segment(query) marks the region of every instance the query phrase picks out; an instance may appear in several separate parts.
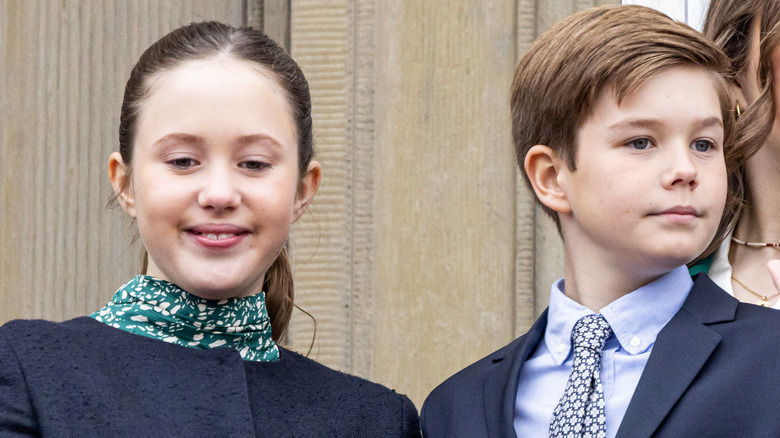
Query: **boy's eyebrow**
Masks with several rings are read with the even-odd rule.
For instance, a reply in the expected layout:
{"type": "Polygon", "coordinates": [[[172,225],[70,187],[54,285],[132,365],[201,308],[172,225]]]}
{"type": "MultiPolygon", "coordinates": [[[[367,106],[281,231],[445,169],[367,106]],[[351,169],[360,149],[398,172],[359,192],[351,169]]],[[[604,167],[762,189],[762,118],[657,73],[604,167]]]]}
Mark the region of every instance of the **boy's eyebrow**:
{"type": "MultiPolygon", "coordinates": [[[[608,130],[613,131],[618,131],[629,128],[655,128],[664,124],[660,120],[652,119],[629,119],[627,120],[623,120],[608,127],[608,130]]],[[[720,117],[711,116],[701,119],[695,121],[693,125],[695,130],[706,128],[713,126],[718,126],[723,127],[723,123],[720,117]]]]}

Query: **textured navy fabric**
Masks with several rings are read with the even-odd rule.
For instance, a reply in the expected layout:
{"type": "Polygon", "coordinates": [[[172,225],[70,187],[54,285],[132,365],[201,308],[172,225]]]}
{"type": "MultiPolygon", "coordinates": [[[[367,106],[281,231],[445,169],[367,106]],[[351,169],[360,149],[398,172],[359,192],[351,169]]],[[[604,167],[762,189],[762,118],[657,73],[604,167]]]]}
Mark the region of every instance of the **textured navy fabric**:
{"type": "MultiPolygon", "coordinates": [[[[780,312],[737,301],[716,285],[704,274],[699,274],[684,305],[658,335],[651,354],[617,433],[617,438],[671,437],[780,437],[780,417],[776,412],[780,397],[780,312]]],[[[444,438],[515,437],[514,410],[520,372],[525,361],[534,351],[544,334],[547,317],[546,311],[525,335],[449,378],[431,393],[423,406],[421,414],[424,436],[428,438],[444,438]]]]}
{"type": "Polygon", "coordinates": [[[251,362],[242,360],[236,351],[225,348],[202,350],[188,348],[128,333],[85,317],[59,323],[36,320],[11,321],[0,328],[0,437],[29,436],[60,437],[217,437],[420,437],[417,411],[409,399],[380,385],[330,369],[289,350],[280,348],[280,360],[275,362],[251,362]]]}

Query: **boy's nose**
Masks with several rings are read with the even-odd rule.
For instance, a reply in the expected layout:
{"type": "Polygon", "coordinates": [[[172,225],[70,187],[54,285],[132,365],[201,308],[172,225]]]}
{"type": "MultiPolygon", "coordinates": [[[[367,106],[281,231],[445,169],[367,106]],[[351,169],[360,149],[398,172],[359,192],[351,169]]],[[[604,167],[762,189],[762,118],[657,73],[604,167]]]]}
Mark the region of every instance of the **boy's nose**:
{"type": "Polygon", "coordinates": [[[227,210],[236,208],[241,203],[241,196],[240,192],[232,180],[231,172],[227,170],[214,167],[207,172],[201,186],[198,195],[198,203],[203,208],[219,211],[227,210]]]}
{"type": "Polygon", "coordinates": [[[686,148],[685,152],[680,152],[676,153],[672,156],[668,157],[669,168],[665,174],[663,183],[666,189],[671,189],[677,187],[688,187],[692,190],[698,186],[697,169],[695,164],[691,155],[690,149],[686,148]]]}

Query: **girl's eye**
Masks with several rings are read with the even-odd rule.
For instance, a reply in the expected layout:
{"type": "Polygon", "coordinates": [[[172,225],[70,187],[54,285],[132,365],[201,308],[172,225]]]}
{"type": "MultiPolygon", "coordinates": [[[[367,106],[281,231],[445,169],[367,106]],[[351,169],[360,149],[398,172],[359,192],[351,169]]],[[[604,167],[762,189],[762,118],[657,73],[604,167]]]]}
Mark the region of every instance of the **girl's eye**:
{"type": "Polygon", "coordinates": [[[650,140],[646,138],[639,138],[631,140],[627,144],[635,149],[642,150],[647,148],[650,144],[650,140]]]}
{"type": "Polygon", "coordinates": [[[249,170],[255,170],[253,171],[262,170],[266,168],[271,166],[270,165],[270,164],[264,162],[251,160],[250,161],[246,161],[242,163],[241,162],[241,166],[249,170]]]}
{"type": "Polygon", "coordinates": [[[712,142],[708,140],[697,140],[691,145],[692,149],[693,149],[698,152],[706,152],[713,148],[714,146],[712,142]]]}
{"type": "Polygon", "coordinates": [[[195,165],[195,161],[191,158],[181,157],[183,158],[177,158],[170,161],[167,163],[177,168],[184,169],[190,168],[191,167],[195,165]]]}

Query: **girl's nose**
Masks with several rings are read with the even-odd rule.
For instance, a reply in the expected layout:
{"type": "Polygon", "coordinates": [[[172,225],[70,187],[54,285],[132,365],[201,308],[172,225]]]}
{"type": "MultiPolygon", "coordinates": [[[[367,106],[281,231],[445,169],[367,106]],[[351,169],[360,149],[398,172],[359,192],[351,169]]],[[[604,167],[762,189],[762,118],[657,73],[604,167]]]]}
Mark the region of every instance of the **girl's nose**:
{"type": "Polygon", "coordinates": [[[228,169],[223,169],[215,166],[207,172],[204,176],[198,196],[198,203],[202,208],[211,209],[217,211],[223,211],[237,208],[241,201],[241,194],[233,180],[231,173],[228,169]]]}

